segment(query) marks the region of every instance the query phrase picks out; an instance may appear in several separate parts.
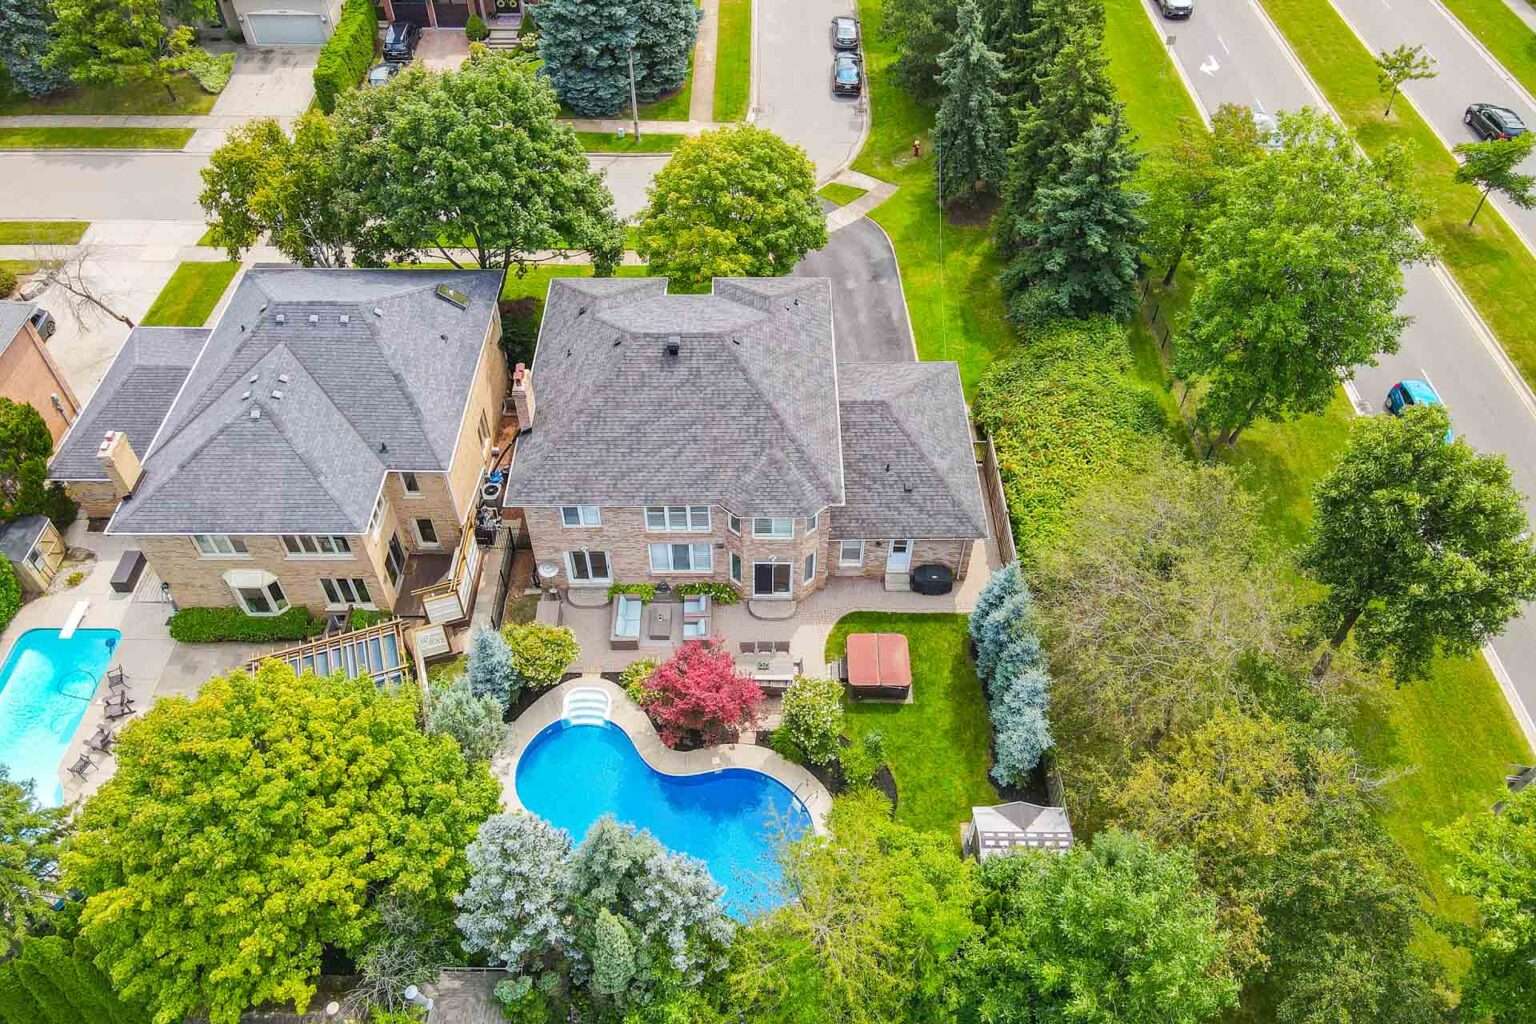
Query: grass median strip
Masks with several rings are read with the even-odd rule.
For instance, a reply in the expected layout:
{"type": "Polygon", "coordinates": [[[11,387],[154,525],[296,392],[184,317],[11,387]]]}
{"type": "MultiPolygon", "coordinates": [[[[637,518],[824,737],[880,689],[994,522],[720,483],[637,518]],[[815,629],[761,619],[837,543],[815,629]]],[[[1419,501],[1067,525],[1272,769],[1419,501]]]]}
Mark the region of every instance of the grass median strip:
{"type": "Polygon", "coordinates": [[[639,154],[662,154],[671,153],[687,137],[679,134],[654,134],[643,131],[638,141],[631,133],[621,137],[614,133],[600,132],[576,132],[577,136],[584,150],[589,153],[620,154],[630,153],[639,154]]]}
{"type": "Polygon", "coordinates": [[[713,103],[713,119],[718,122],[744,120],[750,103],[752,0],[719,0],[718,28],[716,50],[716,66],[713,103]]]}
{"type": "Polygon", "coordinates": [[[158,82],[142,80],[115,86],[75,86],[44,97],[32,98],[17,94],[6,94],[0,85],[0,115],[197,115],[209,113],[218,97],[202,90],[190,76],[179,76],[170,80],[175,98],[158,82]]]}
{"type": "Polygon", "coordinates": [[[818,195],[840,206],[845,206],[867,194],[867,190],[853,186],[832,182],[821,187],[818,191],[818,195]]]}
{"type": "Polygon", "coordinates": [[[90,223],[83,221],[0,221],[0,245],[71,245],[79,243],[90,223]]]}
{"type": "Polygon", "coordinates": [[[237,272],[241,264],[225,261],[213,262],[184,262],[179,265],[141,322],[141,326],[172,326],[199,327],[204,325],[237,272]]]}
{"type": "MultiPolygon", "coordinates": [[[[1536,40],[1531,29],[1504,0],[1441,0],[1442,4],[1491,52],[1501,65],[1529,91],[1536,92],[1536,40]]],[[[1527,0],[1514,0],[1523,5],[1527,0]]]]}
{"type": "Polygon", "coordinates": [[[194,129],[165,128],[39,127],[0,128],[0,149],[130,149],[181,150],[194,134],[194,129]]]}
{"type": "Polygon", "coordinates": [[[1394,142],[1403,147],[1410,162],[1414,188],[1430,208],[1418,225],[1439,250],[1444,265],[1463,289],[1528,383],[1536,382],[1536,298],[1528,284],[1536,278],[1536,258],[1496,209],[1485,209],[1471,229],[1466,224],[1480,197],[1477,189],[1452,182],[1457,162],[1409,102],[1398,101],[1390,118],[1382,117],[1383,100],[1378,88],[1374,60],[1327,0],[1260,0],[1336,111],[1369,154],[1377,158],[1394,142]]]}

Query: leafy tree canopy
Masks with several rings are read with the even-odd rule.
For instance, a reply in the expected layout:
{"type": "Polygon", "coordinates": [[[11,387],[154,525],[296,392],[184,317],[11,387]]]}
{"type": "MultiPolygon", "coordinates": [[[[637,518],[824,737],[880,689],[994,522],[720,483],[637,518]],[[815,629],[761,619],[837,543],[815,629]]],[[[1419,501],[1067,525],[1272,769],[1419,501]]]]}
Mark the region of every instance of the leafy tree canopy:
{"type": "Polygon", "coordinates": [[[40,413],[30,405],[0,397],[0,521],[33,514],[48,515],[61,529],[73,522],[76,512],[75,504],[60,484],[47,483],[47,462],[53,447],[52,436],[40,413]]]}
{"type": "Polygon", "coordinates": [[[1536,148],[1536,138],[1527,133],[1508,140],[1493,140],[1456,145],[1454,153],[1463,159],[1453,176],[1458,183],[1473,184],[1481,190],[1481,197],[1468,222],[1469,227],[1474,223],[1489,194],[1497,191],[1518,208],[1529,209],[1536,205],[1536,177],[1518,170],[1536,148]]]}
{"type": "Polygon", "coordinates": [[[42,62],[44,70],[65,70],[77,81],[88,85],[117,86],[137,79],[163,83],[173,103],[177,97],[170,83],[173,75],[184,70],[192,56],[203,56],[194,46],[195,32],[189,27],[175,23],[214,17],[214,0],[51,0],[55,21],[48,27],[54,42],[42,62]]]}
{"type": "Polygon", "coordinates": [[[204,1011],[215,1024],[233,1024],[244,1009],[266,1001],[308,1003],[326,945],[361,954],[377,921],[377,901],[386,893],[412,897],[441,908],[469,877],[463,848],[499,800],[499,788],[482,765],[467,765],[450,739],[420,733],[414,692],[382,693],[370,681],[295,675],[288,665],[268,661],[253,677],[240,671],[208,681],[195,699],[165,698],[121,733],[116,772],[85,805],[78,818],[78,834],[65,855],[66,884],[85,893],[79,928],[124,999],[148,1001],[159,1024],[204,1011]]]}
{"type": "Polygon", "coordinates": [[[825,218],[816,196],[814,168],[802,149],[750,124],[704,132],[683,142],[653,181],[638,227],[635,248],[657,276],[665,276],[684,287],[702,288],[716,276],[787,276],[806,253],[824,247],[828,239],[825,218]]]}
{"type": "MultiPolygon", "coordinates": [[[[60,890],[54,875],[64,838],[68,832],[68,808],[41,807],[35,798],[31,781],[20,783],[10,780],[6,767],[0,763],[0,960],[13,955],[26,935],[36,932],[52,916],[52,905],[60,890]]],[[[8,564],[0,572],[9,571],[8,564]]]]}

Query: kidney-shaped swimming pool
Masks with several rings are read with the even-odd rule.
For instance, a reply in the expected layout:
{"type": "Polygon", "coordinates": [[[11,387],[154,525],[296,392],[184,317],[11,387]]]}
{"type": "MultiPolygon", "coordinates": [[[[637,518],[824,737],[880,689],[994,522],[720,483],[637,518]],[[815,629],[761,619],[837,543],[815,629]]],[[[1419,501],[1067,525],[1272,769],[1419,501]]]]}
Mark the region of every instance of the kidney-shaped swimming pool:
{"type": "Polygon", "coordinates": [[[744,768],[728,768],[696,775],[670,775],[656,771],[642,759],[624,730],[612,724],[576,724],[560,721],[544,729],[525,747],[516,769],[515,788],[523,806],[580,840],[599,817],[611,813],[619,822],[646,829],[668,848],[703,859],[715,881],[726,888],[725,905],[738,919],[777,905],[781,873],[776,854],[781,843],[801,837],[811,825],[806,807],[787,787],[764,773],[744,768]]]}

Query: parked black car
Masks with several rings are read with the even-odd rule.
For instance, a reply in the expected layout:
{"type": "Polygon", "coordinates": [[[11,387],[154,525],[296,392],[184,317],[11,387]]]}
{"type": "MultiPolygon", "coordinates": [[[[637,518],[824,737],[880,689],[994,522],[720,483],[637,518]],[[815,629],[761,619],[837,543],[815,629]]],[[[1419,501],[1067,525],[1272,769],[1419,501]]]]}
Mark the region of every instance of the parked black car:
{"type": "Polygon", "coordinates": [[[1174,19],[1187,19],[1192,16],[1194,5],[1193,0],[1157,0],[1160,11],[1165,18],[1174,19]]]}
{"type": "Polygon", "coordinates": [[[835,95],[844,95],[859,96],[862,91],[862,59],[855,54],[840,52],[834,58],[832,69],[832,90],[835,95]]]}
{"type": "Polygon", "coordinates": [[[1464,121],[1483,140],[1497,139],[1506,140],[1525,133],[1527,129],[1523,121],[1514,111],[1493,104],[1483,103],[1473,103],[1465,110],[1464,121]]]}
{"type": "Polygon", "coordinates": [[[396,21],[389,26],[383,43],[382,52],[384,60],[391,63],[408,63],[413,59],[414,51],[420,40],[421,31],[418,25],[396,21]]]}
{"type": "Polygon", "coordinates": [[[831,40],[834,50],[841,51],[858,52],[860,45],[860,21],[852,16],[839,16],[831,19],[831,40]]]}

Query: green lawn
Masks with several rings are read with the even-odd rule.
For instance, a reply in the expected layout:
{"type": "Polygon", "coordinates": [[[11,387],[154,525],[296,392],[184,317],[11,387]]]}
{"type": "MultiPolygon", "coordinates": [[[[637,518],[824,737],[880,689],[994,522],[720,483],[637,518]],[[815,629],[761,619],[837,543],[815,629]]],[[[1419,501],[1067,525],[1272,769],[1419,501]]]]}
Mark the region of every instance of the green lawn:
{"type": "Polygon", "coordinates": [[[844,206],[867,194],[867,190],[852,186],[833,182],[822,186],[818,191],[818,195],[840,206],[844,206]]]}
{"type": "Polygon", "coordinates": [[[212,247],[216,246],[213,236],[214,230],[210,225],[199,238],[196,244],[202,247],[212,247]]]}
{"type": "Polygon", "coordinates": [[[907,635],[912,656],[913,702],[909,704],[855,702],[848,706],[844,731],[852,738],[878,730],[884,737],[884,748],[898,791],[897,819],[908,825],[958,838],[958,825],[969,817],[971,806],[997,803],[998,796],[989,779],[991,732],[981,686],[967,650],[966,617],[962,615],[859,612],[843,617],[835,626],[825,648],[828,662],[843,655],[849,632],[892,632],[907,635]]]}
{"type": "Polygon", "coordinates": [[[0,128],[0,149],[100,148],[105,149],[152,149],[181,150],[194,134],[194,129],[160,128],[36,127],[23,128],[0,128]]]}
{"type": "Polygon", "coordinates": [[[177,101],[172,102],[164,87],[156,83],[141,81],[117,87],[96,87],[76,86],[38,99],[0,93],[0,115],[86,115],[109,114],[132,115],[199,115],[209,113],[218,96],[204,92],[192,78],[183,76],[172,80],[177,101]]]}
{"type": "MultiPolygon", "coordinates": [[[[687,121],[689,118],[693,85],[693,55],[690,54],[688,71],[681,88],[677,93],[651,103],[639,103],[638,115],[641,120],[676,121],[687,121]]],[[[632,114],[627,98],[621,110],[610,115],[605,119],[618,120],[628,120],[632,114]]],[[[575,120],[582,118],[562,106],[558,117],[575,120]]]]}
{"type": "MultiPolygon", "coordinates": [[[[998,277],[1003,265],[993,249],[987,219],[972,212],[962,225],[955,216],[941,217],[936,200],[930,133],[933,111],[916,103],[890,78],[895,56],[893,44],[880,33],[865,31],[865,67],[870,85],[872,122],[869,136],[852,168],[899,186],[899,190],[869,214],[889,235],[897,255],[917,347],[922,359],[956,361],[968,392],[993,360],[1011,351],[1016,341],[1006,318],[998,277]],[[911,156],[912,139],[922,139],[922,156],[911,156]]],[[[880,24],[884,0],[859,0],[859,16],[866,27],[880,24]]]]}
{"type": "MultiPolygon", "coordinates": [[[[1440,0],[1444,5],[1495,57],[1527,90],[1536,91],[1536,33],[1502,0],[1440,0]]],[[[1434,40],[1424,40],[1432,46],[1434,40]]]]}
{"type": "Polygon", "coordinates": [[[1179,77],[1161,39],[1142,8],[1141,0],[1105,0],[1105,45],[1111,75],[1117,83],[1119,98],[1125,105],[1127,120],[1138,135],[1142,150],[1153,150],[1177,141],[1177,122],[1182,117],[1199,121],[1198,110],[1179,77]]]}
{"type": "Polygon", "coordinates": [[[638,141],[628,132],[622,139],[613,133],[601,132],[576,132],[585,152],[594,153],[612,153],[663,154],[672,152],[687,137],[679,134],[666,134],[650,133],[643,130],[638,141]]]}
{"type": "Polygon", "coordinates": [[[0,221],[0,245],[32,245],[37,244],[60,245],[72,245],[79,242],[90,223],[83,221],[0,221]]]}
{"type": "Polygon", "coordinates": [[[1536,295],[1528,285],[1536,276],[1536,259],[1496,209],[1484,208],[1474,229],[1465,226],[1479,199],[1477,189],[1451,182],[1457,163],[1409,103],[1396,103],[1391,119],[1384,118],[1373,58],[1326,0],[1261,0],[1328,99],[1368,153],[1377,157],[1393,141],[1404,147],[1412,163],[1414,188],[1431,209],[1418,225],[1439,250],[1444,264],[1461,286],[1527,381],[1536,383],[1536,295]]]}
{"type": "Polygon", "coordinates": [[[184,262],[179,265],[141,322],[142,326],[179,326],[198,327],[204,325],[241,265],[235,262],[184,262]]]}
{"type": "Polygon", "coordinates": [[[713,109],[713,121],[744,121],[750,101],[752,0],[720,0],[719,5],[713,109]]]}
{"type": "Polygon", "coordinates": [[[19,278],[35,273],[39,268],[39,264],[32,260],[7,260],[0,260],[0,268],[10,272],[19,278]]]}

